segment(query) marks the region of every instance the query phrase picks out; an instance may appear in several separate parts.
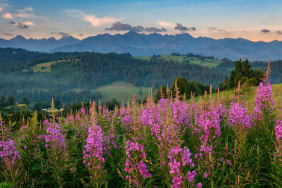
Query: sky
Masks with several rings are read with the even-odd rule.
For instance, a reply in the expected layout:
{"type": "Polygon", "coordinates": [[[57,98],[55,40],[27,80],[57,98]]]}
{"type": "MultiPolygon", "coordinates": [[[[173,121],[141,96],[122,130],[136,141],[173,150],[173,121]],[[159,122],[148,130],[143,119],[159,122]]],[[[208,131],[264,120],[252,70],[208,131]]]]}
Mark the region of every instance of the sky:
{"type": "Polygon", "coordinates": [[[27,38],[48,38],[52,37],[59,38],[65,36],[72,36],[81,39],[91,36],[106,33],[114,34],[134,31],[147,34],[155,32],[162,34],[169,34],[188,33],[195,37],[209,37],[217,39],[226,38],[243,38],[254,41],[270,41],[277,40],[282,41],[282,0],[0,0],[0,38],[10,39],[17,35],[21,35],[27,38]]]}

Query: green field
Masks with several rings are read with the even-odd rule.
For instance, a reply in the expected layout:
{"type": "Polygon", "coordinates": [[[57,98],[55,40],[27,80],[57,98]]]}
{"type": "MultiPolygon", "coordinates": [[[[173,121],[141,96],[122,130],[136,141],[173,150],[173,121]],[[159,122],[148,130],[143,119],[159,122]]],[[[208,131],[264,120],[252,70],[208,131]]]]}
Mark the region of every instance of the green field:
{"type": "Polygon", "coordinates": [[[142,99],[147,96],[149,88],[147,87],[141,87],[137,87],[132,84],[127,83],[123,82],[114,82],[114,83],[97,88],[94,92],[100,92],[102,95],[103,96],[102,101],[109,101],[114,98],[118,100],[119,102],[123,101],[125,102],[132,97],[133,93],[134,95],[135,93],[136,99],[142,99]],[[141,88],[141,94],[140,92],[140,88],[141,88]]]}
{"type": "MultiPolygon", "coordinates": [[[[199,65],[207,67],[214,67],[222,63],[220,60],[216,59],[209,58],[205,58],[201,59],[196,57],[183,56],[169,55],[161,55],[156,57],[158,60],[176,62],[182,63],[184,62],[188,62],[192,64],[199,65]]],[[[152,56],[145,56],[143,57],[137,57],[135,58],[143,60],[147,61],[151,60],[152,56]]]]}
{"type": "Polygon", "coordinates": [[[71,61],[76,61],[77,63],[78,59],[64,59],[62,60],[50,61],[38,64],[32,67],[31,67],[34,73],[35,72],[51,72],[51,65],[53,65],[59,63],[71,61]]]}
{"type": "Polygon", "coordinates": [[[67,60],[61,60],[59,61],[51,61],[38,64],[32,67],[33,72],[51,72],[51,65],[55,64],[59,62],[63,62],[67,60]]]}

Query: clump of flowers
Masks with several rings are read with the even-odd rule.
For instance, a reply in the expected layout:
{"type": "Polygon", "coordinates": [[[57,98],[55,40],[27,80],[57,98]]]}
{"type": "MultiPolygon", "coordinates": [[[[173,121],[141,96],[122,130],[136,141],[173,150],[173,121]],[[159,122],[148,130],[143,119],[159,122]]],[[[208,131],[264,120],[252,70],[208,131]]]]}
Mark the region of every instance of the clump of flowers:
{"type": "Polygon", "coordinates": [[[282,134],[282,120],[277,120],[275,124],[275,133],[277,142],[281,142],[282,134]]]}
{"type": "Polygon", "coordinates": [[[274,153],[274,157],[277,158],[280,156],[281,156],[282,146],[282,120],[277,120],[275,124],[275,134],[277,143],[276,148],[276,152],[274,153]]]}
{"type": "Polygon", "coordinates": [[[226,110],[227,112],[226,107],[226,106],[222,104],[218,104],[218,105],[214,107],[214,111],[219,114],[220,121],[222,121],[226,115],[226,110]]]}
{"type": "Polygon", "coordinates": [[[56,128],[54,128],[48,127],[46,131],[45,140],[46,143],[45,146],[47,149],[50,145],[61,147],[59,148],[64,148],[65,146],[64,138],[62,134],[61,133],[60,129],[56,128]]]}
{"type": "Polygon", "coordinates": [[[220,117],[218,112],[217,114],[217,109],[213,109],[215,110],[207,111],[202,111],[201,114],[195,116],[195,122],[194,135],[195,133],[199,134],[200,140],[201,142],[200,151],[205,153],[209,155],[211,152],[213,148],[213,145],[212,145],[215,138],[219,137],[221,135],[220,124],[220,117]]]}
{"type": "Polygon", "coordinates": [[[14,141],[11,139],[7,140],[9,141],[0,141],[0,156],[5,163],[6,163],[10,162],[13,166],[16,162],[16,161],[21,159],[21,157],[14,144],[14,141]]]}
{"type": "Polygon", "coordinates": [[[263,117],[263,111],[268,110],[266,111],[270,111],[274,110],[274,103],[272,97],[272,88],[270,83],[269,82],[265,83],[261,82],[258,87],[257,92],[256,100],[256,104],[254,108],[254,115],[256,119],[261,120],[263,117]]]}
{"type": "Polygon", "coordinates": [[[86,140],[86,144],[85,148],[83,152],[84,156],[83,155],[84,160],[83,163],[85,164],[89,171],[91,176],[90,180],[92,184],[98,187],[104,182],[100,181],[103,179],[103,175],[104,171],[102,169],[102,165],[105,161],[103,157],[103,141],[102,130],[100,126],[95,125],[91,125],[88,129],[88,136],[86,140]]]}
{"type": "Polygon", "coordinates": [[[247,109],[242,107],[238,104],[236,103],[232,103],[231,106],[229,113],[229,121],[228,121],[230,126],[240,126],[244,129],[249,128],[252,126],[252,119],[247,113],[247,109]]]}
{"type": "Polygon", "coordinates": [[[172,105],[173,118],[175,123],[177,124],[189,126],[188,109],[188,104],[185,102],[180,101],[177,99],[175,99],[174,103],[172,105]]]}
{"type": "Polygon", "coordinates": [[[49,121],[47,120],[46,120],[43,122],[46,127],[47,125],[46,134],[44,135],[39,136],[45,140],[45,146],[47,150],[50,146],[50,145],[53,146],[61,148],[63,148],[65,147],[65,143],[64,138],[61,132],[61,128],[59,124],[55,123],[55,124],[47,122],[49,121]]]}
{"type": "Polygon", "coordinates": [[[62,130],[59,124],[55,122],[51,123],[47,120],[44,121],[44,126],[47,126],[45,135],[40,135],[40,139],[44,139],[45,143],[45,147],[47,150],[49,164],[52,171],[52,175],[57,182],[60,187],[62,187],[64,183],[63,180],[63,176],[65,169],[66,166],[64,165],[67,158],[67,155],[65,142],[64,137],[61,131],[62,130]]]}
{"type": "Polygon", "coordinates": [[[191,153],[189,149],[187,148],[174,147],[170,149],[168,157],[169,159],[169,172],[172,177],[172,183],[171,187],[175,188],[182,187],[185,185],[184,178],[189,182],[189,184],[193,185],[194,179],[196,175],[197,174],[195,170],[191,171],[187,171],[187,173],[184,172],[184,168],[186,167],[193,168],[195,165],[191,158],[191,153]]]}
{"type": "Polygon", "coordinates": [[[144,181],[144,179],[153,177],[149,171],[145,162],[146,158],[146,154],[144,149],[144,145],[140,144],[137,142],[132,142],[128,140],[126,142],[126,152],[127,158],[125,164],[125,168],[124,170],[127,174],[126,179],[129,180],[129,184],[133,183],[137,186],[142,185],[144,181]]]}
{"type": "Polygon", "coordinates": [[[13,140],[11,139],[4,141],[4,137],[3,139],[0,143],[0,169],[1,179],[12,184],[14,188],[15,187],[22,187],[24,182],[23,180],[22,163],[20,154],[16,148],[13,140]]]}

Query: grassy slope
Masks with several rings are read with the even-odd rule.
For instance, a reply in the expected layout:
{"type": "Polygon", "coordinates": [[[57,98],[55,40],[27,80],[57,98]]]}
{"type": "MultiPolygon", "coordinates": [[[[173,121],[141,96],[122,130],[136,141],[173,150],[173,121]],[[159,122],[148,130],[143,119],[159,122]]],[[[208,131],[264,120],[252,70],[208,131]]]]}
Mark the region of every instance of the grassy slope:
{"type": "Polygon", "coordinates": [[[127,83],[123,82],[114,82],[114,83],[97,88],[95,91],[101,92],[101,93],[103,97],[102,101],[108,101],[112,99],[113,98],[117,99],[119,102],[124,101],[126,101],[131,98],[133,93],[134,95],[135,93],[136,99],[142,99],[147,96],[148,90],[150,88],[145,87],[141,87],[143,95],[140,96],[139,94],[140,90],[140,87],[136,87],[132,84],[127,83]]]}
{"type": "Polygon", "coordinates": [[[65,60],[50,61],[38,64],[36,64],[36,65],[32,67],[34,73],[35,72],[51,72],[51,65],[56,64],[61,62],[65,62],[69,60],[67,59],[63,59],[65,60]]]}
{"type": "MultiPolygon", "coordinates": [[[[240,100],[243,106],[247,107],[249,113],[253,112],[253,109],[255,105],[255,101],[257,92],[257,87],[251,87],[247,89],[245,89],[243,90],[242,95],[240,98],[240,100]]],[[[272,96],[274,101],[275,113],[278,116],[282,114],[282,84],[273,84],[272,87],[272,96]]],[[[220,92],[220,97],[223,95],[226,101],[237,101],[237,96],[235,99],[234,96],[234,91],[232,90],[228,90],[230,91],[226,91],[220,92]]],[[[198,102],[200,97],[195,97],[195,102],[198,102]]],[[[215,93],[211,95],[215,98],[217,97],[217,93],[215,93]]],[[[188,102],[191,100],[187,100],[188,102]]]]}
{"type": "MultiPolygon", "coordinates": [[[[189,63],[193,64],[200,65],[208,67],[214,67],[220,64],[221,62],[220,60],[214,59],[206,58],[203,60],[200,59],[196,57],[179,56],[167,55],[162,55],[158,57],[159,60],[168,61],[172,61],[181,63],[189,61],[189,63]]],[[[136,57],[136,58],[149,61],[151,57],[152,56],[146,56],[142,57],[136,57]]]]}

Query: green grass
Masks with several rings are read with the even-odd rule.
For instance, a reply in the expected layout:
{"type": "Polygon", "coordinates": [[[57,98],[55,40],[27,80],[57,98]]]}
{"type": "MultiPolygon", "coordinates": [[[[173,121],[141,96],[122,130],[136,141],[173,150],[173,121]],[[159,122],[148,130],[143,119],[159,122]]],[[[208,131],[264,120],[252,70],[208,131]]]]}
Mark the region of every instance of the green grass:
{"type": "Polygon", "coordinates": [[[52,65],[63,62],[67,62],[69,60],[67,59],[63,60],[59,60],[46,62],[38,64],[32,67],[31,67],[34,73],[35,72],[51,72],[51,65],[52,65]]]}
{"type": "MultiPolygon", "coordinates": [[[[282,84],[273,84],[272,87],[272,95],[274,103],[275,113],[277,115],[282,114],[282,84]]],[[[248,102],[248,111],[251,113],[255,105],[255,101],[257,92],[257,87],[253,87],[249,89],[249,91],[245,94],[245,98],[248,102]]]]}
{"type": "MultiPolygon", "coordinates": [[[[214,67],[222,63],[221,62],[221,61],[217,59],[214,59],[206,58],[202,60],[202,59],[195,57],[182,56],[166,55],[162,55],[157,57],[158,60],[165,61],[177,62],[179,63],[188,62],[192,64],[208,67],[214,67]]],[[[137,57],[135,58],[139,59],[146,61],[149,61],[151,58],[151,56],[146,56],[142,57],[137,57]]]]}
{"type": "Polygon", "coordinates": [[[114,83],[100,87],[93,91],[93,92],[97,92],[97,91],[101,93],[103,98],[102,97],[102,101],[109,101],[113,98],[117,99],[120,102],[124,101],[125,102],[132,97],[133,93],[134,95],[135,93],[136,99],[142,99],[147,96],[148,90],[150,88],[146,87],[141,87],[142,92],[144,94],[140,95],[139,96],[140,88],[140,87],[137,87],[132,84],[131,84],[124,82],[114,82],[114,83]]]}
{"type": "MultiPolygon", "coordinates": [[[[257,92],[257,87],[251,87],[249,88],[243,88],[242,94],[240,97],[240,101],[243,106],[247,108],[249,113],[252,113],[255,105],[255,103],[257,92]]],[[[274,103],[275,113],[275,115],[281,115],[282,113],[282,94],[281,96],[282,90],[282,84],[273,84],[272,87],[272,95],[274,103]]],[[[223,94],[224,97],[224,100],[229,102],[234,101],[238,101],[238,97],[234,97],[234,90],[230,90],[226,91],[223,91],[219,93],[220,98],[223,94]]],[[[212,96],[213,98],[217,98],[218,93],[213,93],[212,96]]],[[[195,102],[198,102],[201,97],[204,98],[201,96],[199,97],[195,97],[195,102]]],[[[186,101],[190,103],[190,99],[186,101]]]]}

